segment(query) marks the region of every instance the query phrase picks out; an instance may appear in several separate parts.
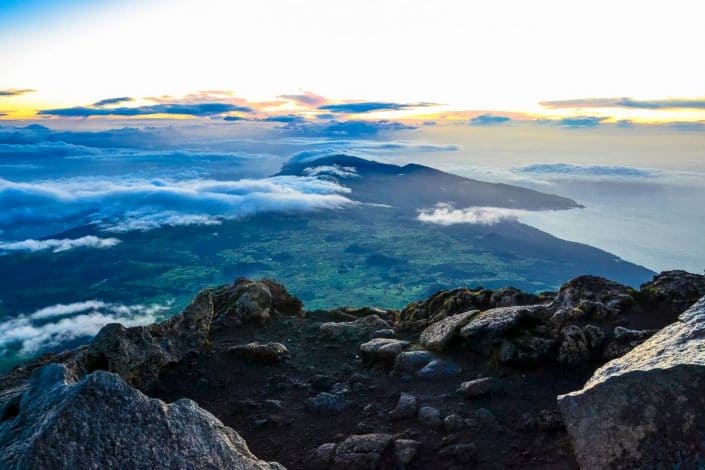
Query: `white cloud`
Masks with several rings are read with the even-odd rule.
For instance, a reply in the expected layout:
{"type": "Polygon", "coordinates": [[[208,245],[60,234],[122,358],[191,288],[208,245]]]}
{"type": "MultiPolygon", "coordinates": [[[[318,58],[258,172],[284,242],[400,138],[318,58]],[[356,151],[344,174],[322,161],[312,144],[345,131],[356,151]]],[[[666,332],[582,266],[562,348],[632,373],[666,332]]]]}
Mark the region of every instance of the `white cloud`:
{"type": "Polygon", "coordinates": [[[0,323],[0,356],[17,351],[22,355],[29,355],[59,347],[66,342],[86,337],[92,337],[106,324],[118,322],[128,327],[155,323],[168,309],[170,304],[130,305],[108,303],[96,300],[67,304],[59,304],[43,308],[31,314],[25,314],[0,323]]]}
{"type": "MultiPolygon", "coordinates": [[[[175,181],[140,178],[73,178],[27,183],[0,179],[0,229],[20,225],[40,226],[46,223],[64,223],[68,225],[96,224],[104,229],[119,232],[130,230],[148,230],[163,226],[194,224],[216,225],[222,219],[233,219],[263,211],[295,212],[322,209],[338,209],[355,203],[343,195],[351,191],[333,181],[312,177],[280,176],[270,178],[229,181],[194,179],[175,181]]],[[[80,243],[99,245],[98,240],[89,239],[80,243]]],[[[57,243],[53,250],[67,249],[62,244],[57,243]]],[[[42,246],[28,242],[25,249],[42,246]]]]}
{"type": "Polygon", "coordinates": [[[51,250],[55,253],[81,247],[92,248],[109,248],[121,243],[121,240],[114,238],[102,238],[90,235],[74,239],[51,239],[39,240],[29,239],[21,241],[9,242],[0,242],[0,252],[7,251],[30,251],[32,252],[46,250],[51,250]]]}
{"type": "Polygon", "coordinates": [[[528,211],[514,209],[491,207],[470,207],[462,209],[456,209],[447,204],[438,204],[433,209],[425,210],[420,210],[417,219],[424,222],[442,225],[467,224],[474,224],[493,225],[505,220],[517,220],[518,217],[526,213],[528,211]]]}
{"type": "Polygon", "coordinates": [[[343,166],[335,164],[333,165],[324,165],[306,168],[302,171],[308,176],[316,177],[319,176],[331,176],[345,178],[357,177],[358,175],[355,167],[343,166]]]}
{"type": "Polygon", "coordinates": [[[657,170],[648,168],[640,168],[627,166],[599,165],[580,165],[568,163],[538,163],[513,169],[514,172],[524,174],[532,175],[537,177],[583,179],[627,179],[654,178],[658,176],[661,172],[657,170]]]}

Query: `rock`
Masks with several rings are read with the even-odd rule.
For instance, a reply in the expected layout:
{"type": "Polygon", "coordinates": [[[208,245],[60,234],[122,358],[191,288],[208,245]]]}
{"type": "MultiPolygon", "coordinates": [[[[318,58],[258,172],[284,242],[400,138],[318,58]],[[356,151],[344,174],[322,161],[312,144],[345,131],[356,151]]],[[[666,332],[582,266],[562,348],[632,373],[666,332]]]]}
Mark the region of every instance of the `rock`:
{"type": "Polygon", "coordinates": [[[433,360],[434,356],[430,352],[422,350],[416,350],[412,351],[406,351],[402,352],[396,356],[393,371],[396,373],[409,374],[413,374],[433,360]]]}
{"type": "Polygon", "coordinates": [[[561,334],[561,341],[558,352],[557,361],[567,365],[574,365],[586,362],[590,359],[590,345],[582,328],[575,325],[571,325],[562,329],[561,334]]]}
{"type": "Polygon", "coordinates": [[[414,302],[395,314],[395,325],[401,329],[414,330],[422,329],[432,323],[440,321],[448,316],[477,309],[482,310],[489,308],[492,291],[481,288],[473,290],[465,288],[460,288],[449,291],[440,291],[425,300],[414,302]]]}
{"type": "Polygon", "coordinates": [[[557,342],[554,339],[531,335],[530,333],[526,333],[519,337],[503,341],[499,349],[498,360],[502,363],[518,366],[530,367],[538,364],[551,355],[557,342]]]}
{"type": "Polygon", "coordinates": [[[654,303],[669,306],[672,311],[676,313],[682,312],[698,301],[700,297],[705,296],[705,275],[689,273],[681,270],[664,271],[657,275],[649,282],[642,284],[640,292],[644,298],[644,302],[654,303]]]}
{"type": "Polygon", "coordinates": [[[420,343],[426,348],[433,351],[443,352],[451,341],[457,337],[459,330],[469,322],[472,318],[480,313],[479,309],[468,312],[452,315],[428,326],[420,335],[420,343]]]}
{"type": "Polygon", "coordinates": [[[375,470],[379,468],[384,454],[388,451],[392,451],[393,437],[388,434],[375,433],[371,434],[355,435],[350,436],[337,446],[333,459],[333,467],[343,470],[375,470]]]}
{"type": "Polygon", "coordinates": [[[537,319],[548,316],[548,312],[543,305],[524,307],[506,307],[487,310],[476,316],[460,330],[460,335],[466,342],[468,349],[489,355],[493,346],[498,344],[511,333],[519,328],[525,320],[537,319]]]}
{"type": "Polygon", "coordinates": [[[390,325],[377,315],[371,315],[349,322],[329,322],[321,324],[319,328],[321,336],[326,339],[349,341],[358,341],[370,338],[374,332],[383,329],[389,329],[390,325]]]}
{"type": "Polygon", "coordinates": [[[398,402],[394,410],[392,410],[389,414],[390,419],[397,420],[412,418],[417,414],[417,400],[415,396],[402,392],[400,395],[398,402]]]}
{"type": "Polygon", "coordinates": [[[376,338],[360,345],[360,352],[363,358],[372,362],[383,362],[392,363],[398,354],[409,347],[410,342],[391,338],[376,338]]]}
{"type": "Polygon", "coordinates": [[[411,462],[415,459],[419,445],[419,442],[409,439],[398,439],[394,441],[394,460],[397,468],[401,470],[406,469],[411,462]]]}
{"type": "Polygon", "coordinates": [[[203,468],[232,468],[252,470],[279,469],[283,467],[262,461],[252,454],[241,437],[191,400],[183,399],[171,404],[149,398],[130,386],[116,374],[103,371],[92,372],[77,381],[63,365],[51,364],[35,371],[29,387],[23,395],[16,415],[0,424],[0,468],[192,468],[195,461],[203,468]]]}
{"type": "Polygon", "coordinates": [[[705,297],[678,317],[678,321],[666,327],[625,355],[606,364],[595,372],[582,390],[559,396],[558,401],[578,463],[584,468],[702,468],[705,464],[705,416],[702,412],[705,407],[705,327],[705,297]]]}
{"type": "Polygon", "coordinates": [[[386,329],[377,330],[372,333],[372,338],[392,338],[396,335],[395,334],[394,330],[390,328],[386,328],[386,329]]]}
{"type": "Polygon", "coordinates": [[[230,285],[222,286],[213,290],[213,299],[215,314],[215,321],[219,324],[233,323],[238,324],[250,321],[256,321],[262,323],[269,321],[273,314],[300,315],[302,311],[302,304],[300,300],[288,293],[282,285],[272,280],[267,279],[256,281],[241,279],[230,285]]]}
{"type": "Polygon", "coordinates": [[[228,349],[228,351],[234,354],[260,363],[273,364],[283,361],[289,354],[289,352],[285,345],[275,342],[262,343],[256,342],[234,346],[228,349]]]}
{"type": "Polygon", "coordinates": [[[489,377],[485,377],[469,381],[463,382],[460,386],[457,391],[459,393],[464,397],[470,399],[482,396],[497,390],[498,388],[498,384],[496,379],[489,377]]]}
{"type": "Polygon", "coordinates": [[[334,443],[325,443],[315,449],[309,459],[309,467],[324,470],[330,468],[334,457],[337,445],[334,443]]]}
{"type": "Polygon", "coordinates": [[[622,327],[616,327],[614,331],[613,337],[605,346],[603,354],[603,358],[606,360],[610,360],[622,356],[630,351],[643,342],[659,330],[633,330],[622,327]]]}
{"type": "Polygon", "coordinates": [[[533,294],[523,292],[513,287],[505,287],[494,291],[490,298],[490,302],[491,308],[531,305],[540,303],[543,299],[533,294]]]}
{"type": "Polygon", "coordinates": [[[477,450],[475,446],[471,444],[454,444],[442,448],[439,452],[439,456],[450,460],[456,464],[472,464],[476,458],[477,450]]]}
{"type": "Polygon", "coordinates": [[[449,414],[443,421],[443,426],[446,431],[450,433],[456,432],[461,430],[466,427],[465,422],[459,415],[455,414],[449,414]]]}
{"type": "Polygon", "coordinates": [[[591,350],[596,350],[601,346],[604,339],[604,333],[598,326],[588,324],[582,328],[586,339],[591,350]]]}
{"type": "Polygon", "coordinates": [[[433,360],[415,373],[415,377],[426,380],[438,380],[456,377],[460,372],[460,367],[453,363],[442,360],[433,360]]]}
{"type": "Polygon", "coordinates": [[[419,410],[417,420],[422,424],[431,428],[436,429],[441,427],[442,422],[439,410],[433,407],[429,406],[422,406],[419,410]]]}
{"type": "Polygon", "coordinates": [[[326,392],[321,392],[313,398],[309,399],[306,403],[307,408],[314,414],[330,414],[339,412],[343,410],[346,404],[337,396],[326,392]]]}
{"type": "Polygon", "coordinates": [[[85,350],[83,359],[87,373],[99,369],[117,373],[132,385],[147,391],[153,386],[160,371],[165,365],[177,362],[190,352],[198,350],[204,347],[213,319],[214,312],[211,291],[207,289],[198,294],[182,313],[163,322],[150,325],[128,328],[116,323],[107,325],[101,329],[85,350]]]}
{"type": "Polygon", "coordinates": [[[313,389],[323,391],[328,391],[337,381],[336,377],[321,374],[317,374],[310,380],[310,384],[313,389]]]}
{"type": "Polygon", "coordinates": [[[598,320],[608,317],[614,316],[618,313],[636,304],[636,302],[628,287],[601,277],[593,276],[580,276],[563,285],[550,306],[555,313],[552,320],[556,323],[564,325],[569,322],[577,320],[598,320]]]}

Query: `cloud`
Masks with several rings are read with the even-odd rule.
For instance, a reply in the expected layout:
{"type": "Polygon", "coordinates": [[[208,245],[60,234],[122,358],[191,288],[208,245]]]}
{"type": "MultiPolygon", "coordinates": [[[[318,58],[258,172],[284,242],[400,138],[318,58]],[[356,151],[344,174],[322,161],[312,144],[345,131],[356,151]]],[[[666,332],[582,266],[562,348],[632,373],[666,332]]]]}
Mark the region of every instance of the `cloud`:
{"type": "Polygon", "coordinates": [[[381,133],[405,130],[412,130],[417,128],[399,122],[386,120],[373,121],[361,120],[350,120],[346,121],[332,121],[321,123],[290,123],[281,129],[292,135],[311,137],[319,137],[336,138],[345,137],[350,138],[373,137],[381,133]]]}
{"type": "Polygon", "coordinates": [[[563,177],[573,178],[577,177],[586,178],[653,178],[659,175],[658,171],[653,169],[622,166],[596,165],[579,165],[567,163],[539,163],[518,168],[511,170],[517,173],[530,174],[536,176],[563,177]]]}
{"type": "Polygon", "coordinates": [[[456,209],[449,204],[438,204],[432,209],[419,210],[418,220],[424,222],[447,226],[457,224],[473,224],[492,225],[509,220],[517,220],[517,218],[527,212],[522,210],[492,207],[470,207],[462,209],[456,209]]]}
{"type": "Polygon", "coordinates": [[[49,239],[39,240],[29,239],[21,241],[9,242],[0,242],[0,253],[4,252],[19,251],[28,251],[33,252],[45,250],[50,250],[55,253],[70,250],[76,248],[109,248],[119,244],[121,240],[114,238],[101,238],[89,235],[75,239],[49,239]]]}
{"type": "Polygon", "coordinates": [[[223,220],[234,219],[260,212],[292,212],[342,208],[355,203],[343,195],[350,190],[333,182],[311,177],[281,176],[261,179],[244,179],[236,181],[222,181],[195,179],[174,181],[135,178],[127,179],[111,178],[66,178],[61,180],[29,183],[0,180],[0,230],[28,226],[33,227],[51,224],[64,224],[70,226],[93,224],[108,232],[122,232],[132,230],[149,230],[165,226],[200,224],[216,224],[223,220]]]}
{"type": "Polygon", "coordinates": [[[278,96],[278,98],[284,99],[295,102],[302,105],[309,106],[319,106],[326,102],[326,99],[323,97],[315,94],[311,92],[305,92],[301,94],[287,94],[278,96]]]}
{"type": "Polygon", "coordinates": [[[292,123],[298,123],[305,122],[305,120],[302,116],[292,115],[274,115],[268,116],[260,120],[268,123],[269,122],[292,123]]]}
{"type": "Polygon", "coordinates": [[[656,110],[663,109],[705,109],[705,98],[686,98],[684,99],[674,98],[655,100],[641,100],[624,97],[622,98],[594,98],[563,100],[549,101],[543,101],[538,104],[548,108],[631,108],[656,110]]]}
{"type": "Polygon", "coordinates": [[[17,96],[29,93],[35,92],[37,90],[31,89],[2,89],[4,90],[0,90],[0,97],[8,97],[17,96]]]}
{"type": "Polygon", "coordinates": [[[391,110],[398,110],[422,107],[433,106],[435,103],[405,103],[383,102],[353,102],[351,103],[328,104],[319,106],[317,109],[329,111],[335,113],[364,113],[376,111],[391,110]]]}
{"type": "Polygon", "coordinates": [[[574,128],[586,128],[597,127],[603,121],[607,119],[606,117],[588,116],[583,116],[579,117],[569,117],[558,120],[558,124],[565,127],[574,128]]]}
{"type": "Polygon", "coordinates": [[[15,354],[25,356],[62,347],[69,342],[94,336],[106,324],[118,322],[128,327],[153,323],[160,319],[169,309],[169,304],[127,305],[92,300],[68,304],[59,304],[43,308],[31,314],[24,314],[0,323],[0,356],[15,354]]]}
{"type": "Polygon", "coordinates": [[[483,114],[472,118],[470,121],[472,125],[494,125],[503,124],[512,120],[506,116],[487,114],[483,114]]]}
{"type": "Polygon", "coordinates": [[[94,107],[99,107],[133,101],[134,99],[130,97],[117,97],[115,98],[109,98],[98,101],[93,104],[94,107]]]}
{"type": "Polygon", "coordinates": [[[238,116],[232,115],[228,115],[223,117],[223,120],[231,122],[245,120],[245,118],[238,116]]]}
{"type": "Polygon", "coordinates": [[[72,117],[111,116],[141,116],[159,114],[203,116],[209,116],[221,114],[229,112],[251,112],[253,108],[228,103],[209,102],[205,103],[180,103],[158,104],[145,106],[131,107],[106,108],[100,107],[76,107],[41,110],[38,114],[51,116],[72,117]]]}
{"type": "Polygon", "coordinates": [[[356,177],[358,176],[357,171],[354,167],[347,167],[339,165],[324,165],[320,166],[310,167],[304,169],[303,171],[305,175],[314,177],[327,176],[346,178],[356,177]]]}

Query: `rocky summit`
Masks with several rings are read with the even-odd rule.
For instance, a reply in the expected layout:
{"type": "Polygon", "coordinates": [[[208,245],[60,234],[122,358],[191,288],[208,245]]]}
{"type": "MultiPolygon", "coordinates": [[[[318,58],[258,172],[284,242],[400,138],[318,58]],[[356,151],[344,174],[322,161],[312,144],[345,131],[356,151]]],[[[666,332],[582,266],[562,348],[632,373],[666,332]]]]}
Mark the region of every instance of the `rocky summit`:
{"type": "Polygon", "coordinates": [[[205,289],[177,316],[158,324],[129,328],[116,324],[106,325],[86,347],[46,355],[14,369],[0,379],[0,467],[11,469],[59,468],[240,469],[334,469],[339,470],[489,468],[702,468],[705,464],[705,344],[705,276],[675,271],[661,273],[637,290],[600,277],[582,276],[565,283],[558,292],[528,293],[509,287],[497,290],[464,287],[437,293],[399,310],[343,308],[309,311],[277,281],[240,279],[230,285],[205,289]]]}

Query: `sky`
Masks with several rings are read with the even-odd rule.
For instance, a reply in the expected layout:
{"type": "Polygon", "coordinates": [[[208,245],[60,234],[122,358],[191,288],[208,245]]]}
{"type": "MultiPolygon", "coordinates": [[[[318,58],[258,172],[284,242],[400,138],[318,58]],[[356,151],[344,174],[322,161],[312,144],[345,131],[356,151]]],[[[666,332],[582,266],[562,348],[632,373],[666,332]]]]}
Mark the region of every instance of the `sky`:
{"type": "Polygon", "coordinates": [[[705,61],[701,60],[705,34],[702,22],[705,5],[699,0],[651,1],[506,1],[480,2],[465,1],[367,0],[348,2],[326,0],[164,1],[0,0],[0,119],[79,120],[158,118],[214,119],[292,119],[291,114],[304,119],[337,118],[453,121],[474,119],[477,125],[503,124],[505,118],[524,120],[549,119],[580,126],[623,121],[656,123],[705,122],[705,61]]]}

